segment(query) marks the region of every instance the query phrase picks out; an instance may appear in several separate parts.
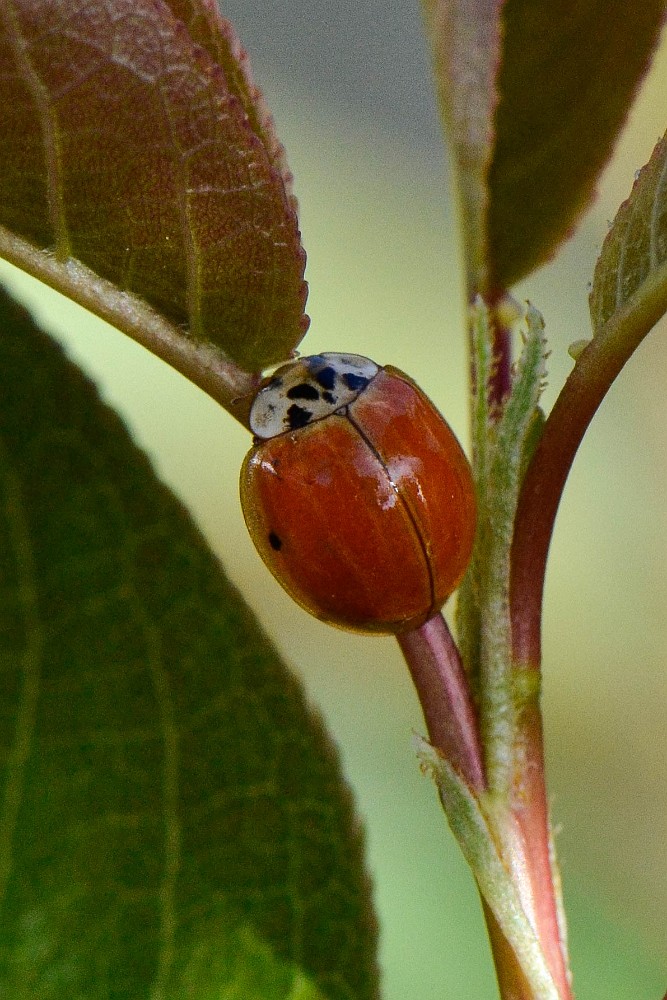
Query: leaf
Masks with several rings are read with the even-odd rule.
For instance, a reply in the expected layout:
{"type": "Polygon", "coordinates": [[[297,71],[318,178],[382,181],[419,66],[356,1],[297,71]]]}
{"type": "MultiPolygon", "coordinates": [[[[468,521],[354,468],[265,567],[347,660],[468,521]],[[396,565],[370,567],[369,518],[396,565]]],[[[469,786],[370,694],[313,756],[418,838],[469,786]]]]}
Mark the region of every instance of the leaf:
{"type": "Polygon", "coordinates": [[[597,335],[619,311],[640,311],[652,305],[652,310],[662,302],[658,316],[667,309],[667,142],[664,137],[657,144],[648,163],[637,176],[631,195],[621,206],[608,233],[595,269],[590,301],[591,317],[594,331],[597,335]]]}
{"type": "Polygon", "coordinates": [[[516,663],[537,667],[541,654],[541,611],[548,552],[559,503],[571,467],[580,444],[602,400],[630,357],[667,310],[666,221],[665,179],[667,146],[664,137],[657,145],[647,166],[638,174],[630,198],[621,206],[606,238],[595,271],[589,304],[594,336],[584,344],[576,342],[571,349],[576,361],[546,420],[540,440],[525,475],[515,525],[512,553],[512,579],[513,657],[516,663]]]}
{"type": "Polygon", "coordinates": [[[656,44],[665,15],[665,0],[652,0],[628,7],[626,0],[558,0],[549,3],[521,0],[424,0],[436,56],[436,73],[458,177],[463,215],[470,300],[478,293],[493,296],[517,282],[549,258],[569,234],[594,195],[596,179],[609,157],[656,44]]]}
{"type": "MultiPolygon", "coordinates": [[[[193,355],[200,346],[252,373],[290,354],[306,331],[304,265],[290,180],[270,119],[248,72],[247,58],[231,27],[206,0],[81,0],[7,0],[0,8],[0,225],[5,227],[0,251],[17,263],[141,340],[126,312],[147,302],[168,326],[148,344],[163,357],[161,341],[172,338],[171,354],[193,355]],[[92,272],[70,270],[75,259],[92,272]],[[96,287],[96,275],[112,286],[96,287]]],[[[238,385],[229,387],[228,397],[238,396],[238,385]]]]}
{"type": "Polygon", "coordinates": [[[450,826],[475,877],[482,895],[492,911],[507,940],[511,945],[536,996],[543,1000],[558,1000],[558,992],[538,940],[522,905],[515,885],[502,859],[498,846],[492,815],[484,806],[493,800],[486,795],[482,801],[475,795],[448,762],[425,739],[417,738],[417,749],[422,767],[431,773],[437,785],[450,826]]]}
{"type": "Polygon", "coordinates": [[[87,381],[3,294],[0,304],[0,685],[0,996],[21,1000],[149,1000],[210,1000],[223,996],[242,1000],[370,1000],[377,997],[376,932],[358,822],[334,750],[325,729],[174,497],[154,478],[148,463],[87,381]]]}
{"type": "Polygon", "coordinates": [[[546,261],[569,235],[594,196],[597,178],[608,160],[656,46],[665,16],[665,0],[650,0],[629,6],[626,0],[558,0],[543,4],[530,0],[507,0],[504,12],[504,54],[498,82],[500,97],[496,121],[497,134],[490,174],[489,258],[492,286],[508,287],[546,261]]]}

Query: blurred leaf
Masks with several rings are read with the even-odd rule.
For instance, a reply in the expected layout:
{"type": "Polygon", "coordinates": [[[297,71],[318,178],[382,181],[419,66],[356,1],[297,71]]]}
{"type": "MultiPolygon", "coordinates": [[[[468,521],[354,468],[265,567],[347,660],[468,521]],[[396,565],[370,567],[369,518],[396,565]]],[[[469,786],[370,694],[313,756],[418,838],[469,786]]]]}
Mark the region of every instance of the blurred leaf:
{"type": "Polygon", "coordinates": [[[497,99],[495,80],[501,56],[500,17],[504,0],[422,0],[429,34],[433,50],[438,94],[447,128],[447,136],[455,163],[461,206],[469,296],[472,301],[477,293],[485,289],[488,282],[486,219],[489,211],[487,177],[493,151],[494,131],[494,116],[497,99]]]}
{"type": "Polygon", "coordinates": [[[651,299],[662,298],[662,312],[667,306],[667,142],[664,137],[658,142],[648,163],[637,176],[631,195],[621,206],[608,233],[595,269],[590,305],[593,328],[596,335],[620,309],[643,310],[651,299]]]}
{"type": "Polygon", "coordinates": [[[657,43],[665,15],[665,0],[648,0],[628,6],[627,0],[554,0],[538,3],[533,0],[507,0],[503,15],[504,53],[498,83],[500,97],[496,121],[496,140],[490,173],[489,260],[491,285],[500,288],[510,286],[549,258],[566,238],[593,197],[598,176],[608,160],[657,43]]]}
{"type": "Polygon", "coordinates": [[[458,172],[463,208],[469,292],[493,294],[514,284],[550,257],[568,235],[593,196],[598,175],[606,163],[656,45],[665,15],[665,0],[650,0],[629,7],[626,0],[560,0],[546,3],[530,0],[425,0],[434,45],[440,92],[458,172]]]}
{"type": "Polygon", "coordinates": [[[4,295],[0,301],[0,685],[0,995],[15,1000],[85,1000],[237,997],[241,1000],[369,1000],[377,996],[376,930],[362,855],[362,837],[333,747],[322,725],[178,503],[156,479],[115,415],[101,404],[93,387],[4,295]]]}
{"type": "Polygon", "coordinates": [[[161,314],[184,344],[207,344],[251,372],[288,356],[306,331],[304,264],[290,182],[270,119],[248,73],[246,57],[230,26],[208,0],[129,0],[5,0],[0,9],[0,223],[16,237],[14,246],[5,241],[3,253],[130,333],[122,296],[113,304],[91,301],[91,280],[72,281],[66,265],[72,257],[120,289],[144,299],[161,314]]]}

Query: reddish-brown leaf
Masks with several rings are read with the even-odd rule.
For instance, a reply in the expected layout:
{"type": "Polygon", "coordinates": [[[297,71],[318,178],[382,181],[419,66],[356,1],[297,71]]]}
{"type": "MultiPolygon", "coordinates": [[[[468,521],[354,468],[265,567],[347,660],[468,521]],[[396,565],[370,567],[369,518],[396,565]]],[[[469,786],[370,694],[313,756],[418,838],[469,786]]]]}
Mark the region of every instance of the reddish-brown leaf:
{"type": "MultiPolygon", "coordinates": [[[[188,344],[208,346],[250,373],[289,355],[306,331],[304,260],[289,180],[268,114],[248,72],[246,56],[232,30],[209,0],[4,0],[0,7],[0,224],[28,245],[43,249],[49,256],[51,283],[73,295],[65,276],[67,262],[74,257],[116,287],[149,302],[188,344]],[[53,267],[53,258],[64,266],[62,286],[53,267]]],[[[38,274],[39,255],[24,253],[28,266],[38,274]]],[[[95,309],[89,287],[80,299],[95,309]]],[[[113,309],[98,310],[113,321],[113,309]]]]}

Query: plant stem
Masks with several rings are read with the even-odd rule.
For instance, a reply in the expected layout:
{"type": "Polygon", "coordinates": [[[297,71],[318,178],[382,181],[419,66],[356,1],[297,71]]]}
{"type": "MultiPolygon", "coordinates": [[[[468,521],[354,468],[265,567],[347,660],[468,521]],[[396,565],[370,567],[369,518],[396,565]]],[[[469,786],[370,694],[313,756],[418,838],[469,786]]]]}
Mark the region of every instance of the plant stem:
{"type": "Polygon", "coordinates": [[[411,673],[425,718],[430,741],[460,773],[472,789],[479,792],[485,788],[483,758],[476,714],[468,684],[457,647],[442,614],[438,613],[418,629],[396,636],[411,673]]]}
{"type": "MultiPolygon", "coordinates": [[[[397,637],[415,684],[431,742],[459,772],[474,791],[481,795],[486,789],[482,750],[475,710],[458,651],[444,618],[439,613],[420,628],[397,637]]],[[[561,943],[551,875],[546,799],[533,794],[541,788],[542,767],[524,757],[526,776],[520,792],[532,801],[543,803],[544,809],[533,808],[524,812],[522,804],[507,817],[513,832],[507,837],[513,841],[508,865],[517,872],[517,882],[523,882],[522,898],[540,939],[550,968],[563,1000],[570,1000],[571,996],[561,943]]],[[[514,951],[506,939],[493,914],[482,898],[482,903],[503,1000],[536,1000],[514,951]]],[[[539,708],[531,723],[540,728],[539,708]]],[[[530,745],[532,749],[541,748],[541,742],[534,738],[530,745]]]]}
{"type": "Polygon", "coordinates": [[[495,966],[499,989],[502,1000],[535,1000],[534,994],[517,960],[514,952],[500,928],[492,911],[481,896],[483,910],[486,923],[495,966]]]}
{"type": "MultiPolygon", "coordinates": [[[[525,679],[527,690],[539,686],[529,678],[538,678],[541,665],[541,618],[546,561],[557,510],[571,464],[584,434],[604,396],[629,357],[665,309],[665,291],[656,280],[654,288],[644,288],[642,303],[632,302],[617,312],[581,353],[548,418],[522,484],[512,539],[509,606],[511,625],[512,658],[516,675],[525,679]]],[[[542,723],[536,697],[526,699],[519,720],[515,772],[517,779],[511,808],[521,831],[534,902],[534,917],[547,960],[564,998],[572,996],[567,978],[564,934],[559,917],[557,889],[552,868],[542,741],[542,723]]]]}
{"type": "Polygon", "coordinates": [[[545,777],[542,719],[538,698],[527,702],[520,713],[517,723],[519,745],[515,754],[515,782],[511,798],[511,809],[520,839],[522,861],[528,881],[529,901],[526,905],[538,936],[549,968],[563,1000],[572,998],[564,923],[560,908],[560,885],[555,876],[545,777]]]}
{"type": "Polygon", "coordinates": [[[581,353],[546,421],[541,438],[526,472],[519,499],[511,554],[510,605],[514,662],[538,667],[541,656],[541,614],[546,561],[557,510],[569,471],[586,429],[611,385],[627,361],[664,312],[667,305],[667,286],[657,278],[653,283],[648,278],[642,289],[642,301],[638,304],[633,298],[615,314],[581,353]]]}
{"type": "Polygon", "coordinates": [[[99,316],[165,361],[213,398],[247,428],[250,405],[261,379],[259,375],[247,372],[227,358],[212,344],[199,344],[138,296],[127,292],[93,272],[78,260],[71,258],[62,260],[37,248],[0,225],[0,256],[99,316]]]}

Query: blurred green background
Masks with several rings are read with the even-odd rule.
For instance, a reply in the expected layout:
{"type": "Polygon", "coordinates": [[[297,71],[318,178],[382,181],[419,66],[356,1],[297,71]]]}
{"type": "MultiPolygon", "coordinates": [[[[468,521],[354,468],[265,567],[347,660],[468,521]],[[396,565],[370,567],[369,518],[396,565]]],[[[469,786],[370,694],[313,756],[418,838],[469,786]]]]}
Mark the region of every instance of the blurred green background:
{"type": "MultiPolygon", "coordinates": [[[[611,392],[582,447],[559,514],[546,592],[544,705],[550,787],[564,882],[577,995],[583,998],[660,998],[667,987],[667,654],[667,522],[665,498],[667,479],[667,373],[663,326],[652,334],[611,392]]],[[[424,387],[467,443],[466,367],[460,250],[418,9],[386,3],[321,5],[234,0],[223,7],[246,43],[295,175],[308,263],[312,325],[302,349],[355,351],[404,368],[424,387]]],[[[246,535],[237,500],[237,471],[250,441],[244,431],[200,391],[110,327],[3,264],[0,275],[96,379],[107,399],[122,413],[162,476],[186,502],[206,536],[323,713],[337,741],[366,826],[381,923],[385,1000],[475,1000],[496,995],[479,904],[428,780],[420,775],[410,743],[412,729],[423,731],[419,710],[393,640],[351,636],[312,621],[288,600],[263,568],[246,535]]],[[[667,52],[664,48],[646,82],[593,209],[558,258],[516,290],[544,312],[551,348],[548,407],[571,366],[566,345],[588,335],[587,287],[607,224],[667,123],[667,52]]]]}

